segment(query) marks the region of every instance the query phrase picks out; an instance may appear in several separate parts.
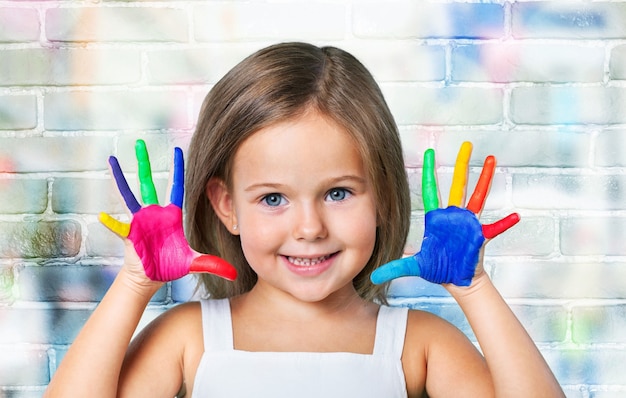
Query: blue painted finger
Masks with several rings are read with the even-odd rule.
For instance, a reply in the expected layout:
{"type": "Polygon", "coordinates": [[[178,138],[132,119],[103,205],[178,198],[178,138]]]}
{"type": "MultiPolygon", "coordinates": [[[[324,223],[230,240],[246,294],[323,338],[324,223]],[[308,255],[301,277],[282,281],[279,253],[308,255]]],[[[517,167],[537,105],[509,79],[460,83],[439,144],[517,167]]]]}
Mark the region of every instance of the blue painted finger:
{"type": "Polygon", "coordinates": [[[381,284],[400,277],[411,276],[420,276],[420,267],[415,256],[411,256],[391,261],[374,270],[370,277],[371,281],[375,284],[381,284]]]}
{"type": "Polygon", "coordinates": [[[176,147],[174,150],[174,162],[173,179],[171,192],[170,197],[170,202],[176,206],[182,208],[184,193],[184,162],[183,153],[181,148],[176,147]]]}
{"type": "Polygon", "coordinates": [[[118,161],[116,157],[110,155],[109,159],[109,163],[111,167],[112,173],[122,197],[131,213],[136,214],[141,208],[141,204],[137,200],[131,190],[125,178],[118,161]]]}

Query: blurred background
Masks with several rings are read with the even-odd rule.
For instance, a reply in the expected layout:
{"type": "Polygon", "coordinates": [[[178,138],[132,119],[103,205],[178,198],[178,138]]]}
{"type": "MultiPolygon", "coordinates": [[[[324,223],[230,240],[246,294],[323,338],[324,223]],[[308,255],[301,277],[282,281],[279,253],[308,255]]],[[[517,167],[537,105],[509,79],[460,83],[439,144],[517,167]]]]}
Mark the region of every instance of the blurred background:
{"type": "MultiPolygon", "coordinates": [[[[207,1],[0,1],[0,397],[40,397],[67,348],[113,280],[121,264],[122,242],[97,222],[100,210],[125,218],[125,212],[107,170],[107,156],[116,155],[131,182],[135,178],[134,142],[138,137],[147,141],[162,203],[166,201],[168,170],[174,145],[187,148],[204,95],[225,72],[250,53],[272,43],[295,40],[341,47],[353,53],[367,66],[381,85],[401,132],[413,195],[412,227],[406,249],[407,255],[419,249],[424,229],[420,182],[423,151],[435,147],[441,195],[445,204],[457,152],[463,140],[474,143],[469,192],[487,155],[496,155],[498,167],[482,219],[488,223],[516,210],[523,221],[487,246],[485,267],[546,358],[570,398],[626,397],[626,163],[626,1],[359,1],[355,0],[207,1]]],[[[450,320],[473,339],[473,335],[461,311],[443,289],[414,277],[395,281],[391,291],[390,304],[425,309],[450,320]]],[[[166,285],[152,300],[142,325],[169,307],[194,298],[195,281],[188,278],[166,285]]]]}

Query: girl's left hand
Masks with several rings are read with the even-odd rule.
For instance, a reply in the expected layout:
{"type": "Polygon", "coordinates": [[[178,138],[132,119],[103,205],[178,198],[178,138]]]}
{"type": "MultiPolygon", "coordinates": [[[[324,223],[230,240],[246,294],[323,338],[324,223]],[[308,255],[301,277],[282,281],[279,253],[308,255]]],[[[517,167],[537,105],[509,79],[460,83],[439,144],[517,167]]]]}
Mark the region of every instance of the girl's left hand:
{"type": "Polygon", "coordinates": [[[477,218],[482,210],[493,177],[495,166],[495,159],[492,155],[486,158],[478,183],[466,208],[461,208],[465,198],[468,168],[472,147],[471,143],[465,141],[460,148],[455,166],[453,180],[447,208],[439,209],[438,189],[436,184],[434,150],[430,149],[425,152],[423,170],[422,189],[425,212],[425,230],[421,250],[415,255],[390,262],[376,269],[371,276],[372,283],[379,284],[404,276],[419,276],[428,281],[439,284],[451,283],[460,286],[469,286],[474,276],[483,272],[482,267],[478,269],[480,252],[486,240],[493,238],[515,225],[519,220],[519,216],[516,212],[492,224],[482,225],[477,218]]]}
{"type": "Polygon", "coordinates": [[[182,150],[175,147],[173,180],[169,205],[163,207],[159,205],[152,177],[147,149],[144,140],[138,140],[135,147],[137,160],[141,194],[145,208],[139,203],[130,189],[116,158],[112,156],[108,159],[112,173],[122,197],[133,216],[130,224],[120,222],[104,212],[100,214],[99,219],[108,228],[119,236],[132,242],[134,248],[142,263],[146,276],[153,281],[171,281],[182,277],[190,273],[211,273],[229,280],[234,280],[237,274],[236,269],[226,261],[216,256],[199,253],[190,248],[183,231],[182,216],[182,207],[184,192],[184,163],[182,150]]]}

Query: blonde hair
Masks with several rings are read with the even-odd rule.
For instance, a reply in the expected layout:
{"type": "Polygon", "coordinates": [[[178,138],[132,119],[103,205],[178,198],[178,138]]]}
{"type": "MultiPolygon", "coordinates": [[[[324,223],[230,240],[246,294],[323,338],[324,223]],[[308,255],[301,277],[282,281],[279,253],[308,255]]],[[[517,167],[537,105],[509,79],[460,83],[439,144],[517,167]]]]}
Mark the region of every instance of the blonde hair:
{"type": "Polygon", "coordinates": [[[371,258],[353,282],[358,294],[365,299],[386,302],[387,284],[378,286],[371,283],[369,276],[376,267],[401,256],[409,228],[410,204],[408,184],[397,127],[379,88],[368,70],[351,54],[334,47],[318,47],[304,43],[281,43],[262,49],[246,58],[227,73],[212,89],[205,98],[200,114],[197,127],[189,148],[186,176],[186,231],[191,247],[200,252],[214,254],[226,259],[237,268],[239,275],[235,282],[226,281],[213,275],[204,274],[199,278],[211,298],[231,297],[249,291],[258,279],[243,254],[239,237],[230,233],[215,214],[206,193],[207,184],[212,177],[222,179],[230,190],[231,184],[230,174],[234,155],[241,142],[258,130],[278,122],[294,118],[309,109],[314,109],[335,121],[351,135],[359,150],[374,191],[378,222],[376,242],[371,258]]]}

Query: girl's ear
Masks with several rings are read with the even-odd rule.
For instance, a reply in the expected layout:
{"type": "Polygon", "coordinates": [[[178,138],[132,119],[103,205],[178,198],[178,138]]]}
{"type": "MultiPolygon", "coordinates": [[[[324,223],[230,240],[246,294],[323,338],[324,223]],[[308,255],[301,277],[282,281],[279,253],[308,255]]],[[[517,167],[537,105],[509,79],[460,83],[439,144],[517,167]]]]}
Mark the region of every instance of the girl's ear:
{"type": "Polygon", "coordinates": [[[232,234],[237,235],[239,234],[237,219],[232,196],[225,183],[220,178],[211,178],[207,184],[206,190],[206,194],[216,214],[224,225],[232,234]]]}

